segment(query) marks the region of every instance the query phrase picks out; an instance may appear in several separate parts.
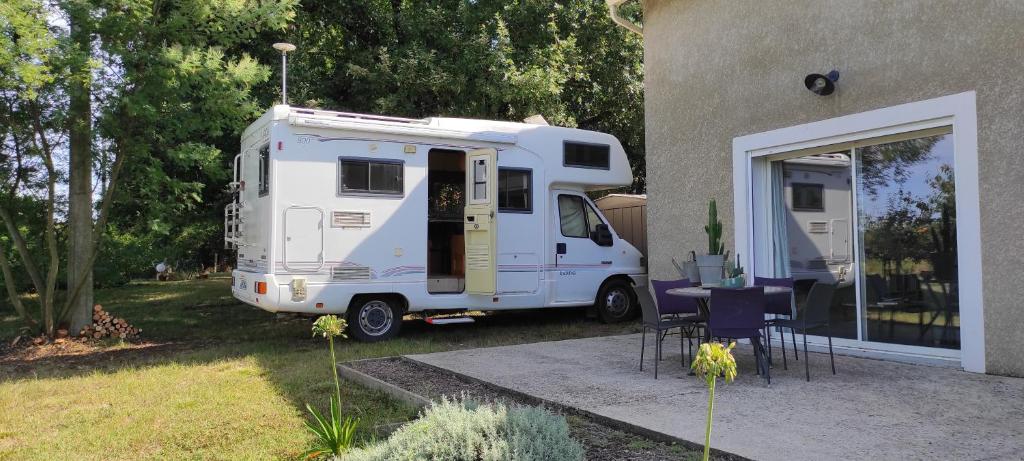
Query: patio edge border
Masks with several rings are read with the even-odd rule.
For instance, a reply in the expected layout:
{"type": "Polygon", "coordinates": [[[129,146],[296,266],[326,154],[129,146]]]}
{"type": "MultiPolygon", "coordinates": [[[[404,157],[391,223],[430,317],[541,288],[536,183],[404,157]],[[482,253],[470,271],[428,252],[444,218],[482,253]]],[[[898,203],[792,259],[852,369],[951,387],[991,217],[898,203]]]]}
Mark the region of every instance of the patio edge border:
{"type": "MultiPolygon", "coordinates": [[[[509,394],[535,405],[541,405],[556,409],[561,412],[587,418],[614,429],[640,436],[662,443],[677,444],[696,451],[703,451],[704,445],[657,431],[578,408],[538,397],[516,390],[505,387],[445,368],[418,360],[410,356],[402,355],[399,359],[411,361],[423,366],[459,377],[488,388],[509,394]]],[[[711,453],[716,456],[736,461],[754,461],[749,458],[711,447],[711,453]]],[[[410,391],[400,389],[404,392],[410,391]]]]}
{"type": "Polygon", "coordinates": [[[342,378],[373,389],[379,390],[385,393],[419,409],[422,409],[430,404],[430,400],[424,397],[395,385],[358,371],[346,365],[348,363],[355,363],[368,360],[377,360],[386,359],[387,357],[368,359],[339,363],[336,365],[340,376],[342,378]]]}

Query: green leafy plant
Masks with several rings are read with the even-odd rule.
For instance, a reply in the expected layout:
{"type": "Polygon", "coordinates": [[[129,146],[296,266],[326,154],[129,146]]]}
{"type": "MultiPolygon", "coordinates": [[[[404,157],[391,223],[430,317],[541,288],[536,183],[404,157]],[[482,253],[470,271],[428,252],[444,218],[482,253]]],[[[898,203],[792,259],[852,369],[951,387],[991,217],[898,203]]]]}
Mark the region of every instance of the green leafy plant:
{"type": "Polygon", "coordinates": [[[704,229],[708,236],[709,248],[708,255],[720,255],[724,253],[724,244],[721,239],[723,230],[722,221],[718,218],[717,205],[716,200],[712,199],[709,203],[709,209],[708,222],[705,226],[704,229]]]}
{"type": "Polygon", "coordinates": [[[351,417],[342,418],[340,411],[340,400],[332,396],[330,404],[330,414],[326,417],[310,405],[306,405],[307,409],[315,419],[316,424],[306,423],[307,428],[316,436],[315,446],[303,454],[304,459],[319,459],[327,457],[338,457],[353,447],[355,431],[358,426],[358,420],[351,417]]]}
{"type": "Polygon", "coordinates": [[[341,414],[341,402],[340,381],[337,370],[337,363],[334,346],[334,337],[346,338],[344,331],[348,324],[345,320],[334,315],[326,315],[318,318],[314,323],[312,329],[314,336],[322,336],[328,340],[331,360],[331,368],[333,373],[336,393],[331,398],[329,415],[325,416],[307,403],[306,408],[312,415],[316,424],[306,423],[307,428],[317,437],[312,448],[302,455],[307,459],[318,459],[328,457],[337,457],[348,451],[353,445],[355,432],[358,426],[358,419],[350,417],[343,418],[341,414]]]}
{"type": "Polygon", "coordinates": [[[735,341],[726,346],[717,342],[702,343],[691,367],[699,377],[703,378],[709,390],[709,398],[706,419],[705,447],[702,460],[709,460],[711,433],[716,381],[719,376],[723,376],[727,383],[731,382],[735,379],[737,372],[736,363],[732,351],[735,346],[735,341]]]}
{"type": "Polygon", "coordinates": [[[741,276],[744,274],[744,268],[740,264],[740,256],[737,252],[736,261],[734,262],[728,260],[725,264],[725,273],[727,278],[733,278],[741,276]]]}

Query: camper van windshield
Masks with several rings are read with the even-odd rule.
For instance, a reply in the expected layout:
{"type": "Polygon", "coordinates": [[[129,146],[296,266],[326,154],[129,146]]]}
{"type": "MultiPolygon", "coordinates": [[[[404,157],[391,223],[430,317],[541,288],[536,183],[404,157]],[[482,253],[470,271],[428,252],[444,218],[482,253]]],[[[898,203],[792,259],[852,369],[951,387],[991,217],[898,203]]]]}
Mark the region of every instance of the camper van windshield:
{"type": "Polygon", "coordinates": [[[560,225],[562,235],[566,237],[585,238],[591,238],[596,231],[599,224],[603,224],[603,222],[595,210],[581,196],[569,195],[559,195],[558,202],[560,225]]]}

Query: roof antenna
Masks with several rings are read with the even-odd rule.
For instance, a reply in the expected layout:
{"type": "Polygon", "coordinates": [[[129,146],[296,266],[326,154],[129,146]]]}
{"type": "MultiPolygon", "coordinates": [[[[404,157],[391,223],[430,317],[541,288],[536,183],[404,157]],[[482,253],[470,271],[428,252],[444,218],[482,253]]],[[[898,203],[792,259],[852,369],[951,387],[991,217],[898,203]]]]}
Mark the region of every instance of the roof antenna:
{"type": "Polygon", "coordinates": [[[290,43],[284,42],[279,42],[272,45],[274,49],[280,51],[282,56],[282,77],[281,88],[282,104],[287,106],[287,53],[295,50],[296,46],[290,43]]]}

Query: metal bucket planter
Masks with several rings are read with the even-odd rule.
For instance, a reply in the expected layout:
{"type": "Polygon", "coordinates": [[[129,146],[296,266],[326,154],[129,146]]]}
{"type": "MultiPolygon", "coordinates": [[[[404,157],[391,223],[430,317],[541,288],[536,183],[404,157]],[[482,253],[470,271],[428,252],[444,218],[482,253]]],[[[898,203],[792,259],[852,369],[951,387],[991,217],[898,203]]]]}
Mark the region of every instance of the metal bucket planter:
{"type": "Polygon", "coordinates": [[[718,286],[721,282],[725,256],[723,255],[702,255],[697,257],[697,264],[699,272],[701,284],[704,286],[718,286]]]}

